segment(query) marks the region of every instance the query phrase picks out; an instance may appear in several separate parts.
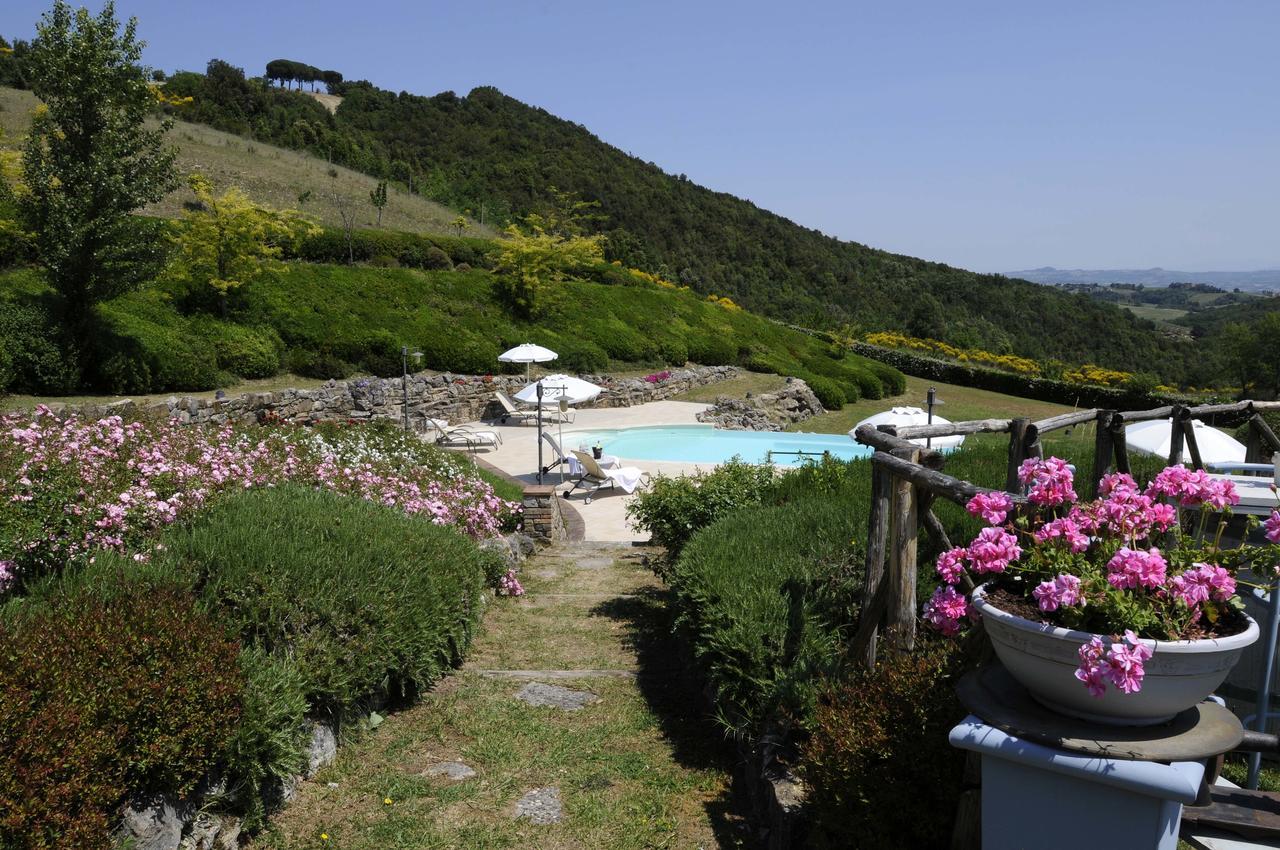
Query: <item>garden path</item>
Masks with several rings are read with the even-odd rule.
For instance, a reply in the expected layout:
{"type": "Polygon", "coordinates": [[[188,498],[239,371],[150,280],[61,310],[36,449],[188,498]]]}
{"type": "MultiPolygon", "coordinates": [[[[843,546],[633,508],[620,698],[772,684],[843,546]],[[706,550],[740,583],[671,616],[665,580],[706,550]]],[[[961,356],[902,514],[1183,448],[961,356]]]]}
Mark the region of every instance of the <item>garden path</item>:
{"type": "Polygon", "coordinates": [[[491,603],[467,663],[410,709],[390,715],[378,728],[341,747],[337,761],[302,786],[298,796],[254,843],[253,848],[327,848],[393,850],[413,848],[701,848],[754,846],[745,824],[730,805],[731,761],[716,730],[699,714],[698,701],[681,674],[666,592],[643,562],[649,550],[618,543],[576,543],[545,550],[525,563],[521,573],[527,595],[491,603]]]}

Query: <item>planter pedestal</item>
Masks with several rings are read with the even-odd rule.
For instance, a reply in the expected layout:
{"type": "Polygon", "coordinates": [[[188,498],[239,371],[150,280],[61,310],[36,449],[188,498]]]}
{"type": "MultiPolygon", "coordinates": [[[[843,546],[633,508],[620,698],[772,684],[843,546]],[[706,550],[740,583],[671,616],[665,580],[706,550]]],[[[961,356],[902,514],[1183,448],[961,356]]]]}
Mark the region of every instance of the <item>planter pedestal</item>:
{"type": "Polygon", "coordinates": [[[957,686],[958,697],[972,714],[950,732],[951,744],[981,756],[982,790],[982,848],[989,850],[1035,847],[1047,850],[1114,847],[1136,850],[1176,850],[1182,805],[1194,803],[1201,795],[1207,760],[1239,747],[1244,733],[1238,719],[1223,707],[1207,701],[1159,726],[1129,727],[1098,724],[1052,712],[1035,701],[998,663],[966,675],[957,686]]]}
{"type": "Polygon", "coordinates": [[[982,793],[982,850],[1078,850],[1089,847],[1134,850],[1176,850],[1182,805],[1196,801],[1205,770],[1201,762],[1175,762],[1168,764],[1143,761],[1126,761],[1071,753],[1010,735],[970,715],[949,733],[952,745],[981,755],[982,793]]]}

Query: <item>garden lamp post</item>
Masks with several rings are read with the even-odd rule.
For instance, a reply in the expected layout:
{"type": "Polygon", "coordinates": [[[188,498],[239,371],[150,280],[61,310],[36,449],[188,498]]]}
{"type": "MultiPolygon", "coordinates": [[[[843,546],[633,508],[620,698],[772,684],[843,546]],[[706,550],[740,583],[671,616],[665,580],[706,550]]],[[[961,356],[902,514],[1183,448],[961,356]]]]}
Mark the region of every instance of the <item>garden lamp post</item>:
{"type": "Polygon", "coordinates": [[[421,361],[423,354],[420,350],[410,353],[408,346],[402,346],[402,386],[403,408],[403,426],[406,433],[409,431],[409,407],[408,384],[408,374],[407,363],[410,356],[414,357],[415,365],[421,361]]]}
{"type": "MultiPolygon", "coordinates": [[[[927,424],[933,424],[934,406],[946,403],[937,398],[935,387],[929,387],[927,391],[927,424]]],[[[926,438],[926,448],[931,448],[931,438],[926,438]]]]}
{"type": "Polygon", "coordinates": [[[541,381],[535,383],[537,403],[538,456],[537,467],[537,480],[538,484],[543,484],[543,460],[542,433],[543,427],[542,412],[543,414],[542,406],[544,389],[541,381]]]}

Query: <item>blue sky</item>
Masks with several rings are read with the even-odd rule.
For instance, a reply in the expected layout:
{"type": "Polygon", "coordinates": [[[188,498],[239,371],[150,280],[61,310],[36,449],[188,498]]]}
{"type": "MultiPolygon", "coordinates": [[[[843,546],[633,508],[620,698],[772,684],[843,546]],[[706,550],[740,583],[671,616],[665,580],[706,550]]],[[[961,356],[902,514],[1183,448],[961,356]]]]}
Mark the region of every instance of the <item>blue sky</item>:
{"type": "MultiPolygon", "coordinates": [[[[586,126],[609,143],[712,188],[735,194],[834,236],[978,270],[997,271],[1034,267],[1164,267],[1196,271],[1280,266],[1280,4],[1272,2],[799,2],[612,0],[585,2],[285,2],[117,0],[120,15],[136,15],[154,67],[197,69],[215,55],[258,73],[271,57],[295,58],[391,89],[426,94],[488,85],[586,126]]],[[[0,22],[4,35],[27,37],[47,2],[7,0],[0,22]]]]}

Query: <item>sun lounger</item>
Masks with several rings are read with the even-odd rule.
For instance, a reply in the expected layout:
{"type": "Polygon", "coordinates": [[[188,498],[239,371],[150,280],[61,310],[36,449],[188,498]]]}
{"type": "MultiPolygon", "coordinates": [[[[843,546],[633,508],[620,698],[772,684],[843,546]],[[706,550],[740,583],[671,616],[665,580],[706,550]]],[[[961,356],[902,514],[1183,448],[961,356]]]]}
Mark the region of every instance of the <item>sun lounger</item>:
{"type": "Polygon", "coordinates": [[[519,409],[514,403],[505,393],[498,391],[495,394],[498,401],[503,409],[503,412],[499,419],[500,423],[506,423],[508,420],[513,418],[520,422],[525,422],[536,419],[536,410],[519,409]]]}
{"type": "Polygon", "coordinates": [[[592,455],[585,452],[575,450],[571,452],[583,469],[583,473],[574,484],[572,488],[564,493],[564,498],[568,499],[578,489],[583,489],[586,494],[585,503],[590,504],[593,492],[604,487],[618,487],[628,494],[633,492],[640,486],[648,484],[648,474],[636,467],[622,467],[603,469],[592,455]]]}
{"type": "Polygon", "coordinates": [[[426,422],[436,435],[434,439],[435,444],[444,447],[457,447],[466,448],[474,452],[478,447],[495,448],[502,443],[500,435],[492,431],[482,431],[463,426],[449,426],[445,420],[427,418],[426,422]]]}

